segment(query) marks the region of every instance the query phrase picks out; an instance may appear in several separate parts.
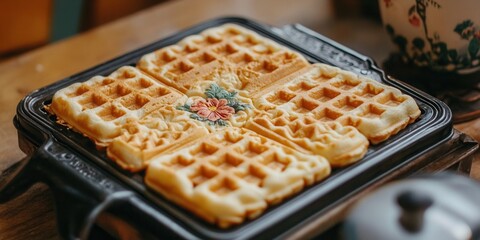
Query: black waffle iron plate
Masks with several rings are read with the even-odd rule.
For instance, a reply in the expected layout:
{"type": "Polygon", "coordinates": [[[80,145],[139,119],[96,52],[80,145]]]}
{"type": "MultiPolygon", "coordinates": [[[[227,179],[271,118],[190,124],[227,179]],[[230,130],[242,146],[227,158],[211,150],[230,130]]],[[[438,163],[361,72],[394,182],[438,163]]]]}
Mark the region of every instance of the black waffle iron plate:
{"type": "Polygon", "coordinates": [[[388,78],[375,64],[372,60],[299,25],[291,25],[280,28],[272,28],[243,18],[222,18],[206,22],[144,47],[33,92],[27,96],[19,103],[14,123],[18,131],[20,148],[28,154],[11,177],[0,185],[0,197],[3,202],[25,191],[34,182],[43,182],[49,185],[54,195],[60,234],[65,239],[88,238],[91,228],[98,225],[123,234],[135,234],[144,238],[227,239],[270,238],[281,237],[288,229],[297,228],[310,216],[320,214],[379,179],[411,161],[417,156],[448,140],[452,135],[451,112],[445,104],[411,87],[388,78]],[[309,61],[326,63],[367,76],[378,81],[398,88],[415,99],[423,112],[418,120],[387,141],[369,148],[367,155],[359,162],[351,166],[333,171],[328,179],[308,188],[280,204],[271,207],[261,216],[230,229],[221,229],[202,220],[146,188],[142,173],[133,174],[122,170],[106,157],[105,152],[97,149],[89,139],[56,123],[55,118],[49,115],[44,109],[56,91],[76,82],[83,82],[96,75],[108,75],[121,66],[134,65],[142,55],[175,43],[188,36],[225,23],[238,24],[303,54],[309,61]]]}

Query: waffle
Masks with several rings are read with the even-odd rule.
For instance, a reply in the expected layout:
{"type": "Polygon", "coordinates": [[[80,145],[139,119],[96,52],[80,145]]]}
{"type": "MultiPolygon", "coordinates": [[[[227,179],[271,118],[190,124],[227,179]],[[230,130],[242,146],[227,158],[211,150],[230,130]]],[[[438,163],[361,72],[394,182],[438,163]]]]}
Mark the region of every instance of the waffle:
{"type": "Polygon", "coordinates": [[[208,134],[207,128],[201,124],[189,118],[187,114],[183,111],[178,110],[171,106],[163,106],[158,109],[145,116],[138,121],[130,121],[124,125],[122,135],[113,139],[109,144],[107,148],[107,156],[123,168],[135,172],[145,169],[152,158],[160,154],[168,153],[169,150],[178,148],[208,134]]]}
{"type": "Polygon", "coordinates": [[[309,185],[322,180],[329,175],[332,167],[344,167],[361,160],[367,152],[370,143],[375,144],[384,141],[420,116],[420,110],[412,98],[391,87],[324,64],[310,64],[299,54],[240,26],[225,24],[188,37],[179,42],[143,56],[135,67],[122,67],[107,77],[96,76],[86,82],[73,84],[59,91],[54,95],[50,109],[57,117],[59,122],[72,127],[95,141],[98,146],[106,148],[107,156],[122,168],[135,172],[146,170],[145,182],[148,187],[210,222],[225,228],[258,216],[270,205],[278,203],[309,185]]]}
{"type": "Polygon", "coordinates": [[[150,74],[164,83],[185,93],[205,80],[209,79],[220,71],[229,73],[239,80],[238,91],[245,90],[251,92],[256,92],[280,79],[305,67],[309,64],[301,55],[260,36],[254,32],[232,24],[227,24],[222,26],[206,30],[197,35],[189,36],[175,45],[168,46],[146,55],[141,58],[137,65],[140,69],[150,74]]]}
{"type": "Polygon", "coordinates": [[[384,141],[402,129],[408,124],[414,121],[421,113],[413,98],[402,93],[397,89],[369,79],[361,78],[354,74],[340,69],[323,64],[313,64],[308,71],[284,85],[280,89],[266,90],[255,95],[254,103],[257,108],[266,111],[280,109],[284,111],[302,115],[307,115],[319,122],[337,122],[347,126],[353,126],[374,144],[384,141]]]}
{"type": "Polygon", "coordinates": [[[268,205],[277,203],[301,190],[306,186],[323,179],[329,175],[330,167],[328,163],[323,157],[304,154],[261,136],[252,131],[232,127],[223,129],[197,141],[180,151],[170,154],[163,155],[151,161],[145,177],[146,184],[169,199],[194,212],[205,219],[224,228],[243,222],[245,218],[254,218],[266,209],[268,205]]]}
{"type": "Polygon", "coordinates": [[[60,120],[92,139],[99,145],[103,146],[121,134],[122,127],[127,121],[127,119],[139,119],[148,113],[164,105],[174,105],[179,101],[185,101],[186,97],[182,94],[174,89],[168,87],[151,78],[135,68],[126,66],[119,69],[107,77],[97,76],[83,83],[76,83],[69,86],[56,92],[53,97],[50,109],[60,120]]]}
{"type": "Polygon", "coordinates": [[[277,110],[273,113],[258,115],[246,124],[246,128],[261,134],[267,137],[299,151],[309,154],[324,156],[329,162],[332,167],[342,167],[353,163],[361,159],[367,152],[369,143],[367,139],[356,129],[350,126],[344,126],[337,122],[321,122],[309,115],[299,115],[277,110]]]}

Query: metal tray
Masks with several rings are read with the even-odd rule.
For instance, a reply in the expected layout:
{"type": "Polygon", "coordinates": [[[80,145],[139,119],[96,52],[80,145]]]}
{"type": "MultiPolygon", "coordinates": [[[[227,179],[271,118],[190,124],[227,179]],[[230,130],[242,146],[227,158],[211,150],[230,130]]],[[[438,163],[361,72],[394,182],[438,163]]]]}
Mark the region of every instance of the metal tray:
{"type": "Polygon", "coordinates": [[[398,168],[410,162],[419,153],[432,149],[451,138],[453,133],[451,112],[445,104],[426,94],[405,84],[390,79],[375,64],[372,60],[300,25],[289,25],[282,28],[274,28],[241,18],[222,18],[206,22],[87,70],[40,89],[26,96],[18,105],[14,123],[18,131],[20,148],[30,156],[18,164],[16,172],[7,180],[0,183],[0,202],[8,201],[24,191],[32,184],[39,181],[49,185],[54,195],[60,234],[67,239],[88,237],[95,222],[105,228],[117,229],[126,224],[130,232],[144,238],[194,238],[223,239],[274,238],[299,225],[304,220],[330,208],[398,168]],[[305,189],[298,194],[277,205],[269,207],[267,211],[257,218],[230,229],[221,229],[206,222],[150,190],[143,183],[143,174],[125,172],[107,158],[104,151],[97,150],[92,142],[82,135],[56,123],[54,117],[49,115],[44,109],[56,91],[76,82],[83,82],[96,75],[107,75],[121,66],[135,64],[141,56],[162,47],[176,43],[185,37],[225,23],[236,23],[301,53],[311,62],[323,62],[364,75],[397,88],[413,97],[423,112],[418,120],[385,142],[370,147],[365,157],[357,163],[346,168],[334,170],[326,180],[305,189]]]}

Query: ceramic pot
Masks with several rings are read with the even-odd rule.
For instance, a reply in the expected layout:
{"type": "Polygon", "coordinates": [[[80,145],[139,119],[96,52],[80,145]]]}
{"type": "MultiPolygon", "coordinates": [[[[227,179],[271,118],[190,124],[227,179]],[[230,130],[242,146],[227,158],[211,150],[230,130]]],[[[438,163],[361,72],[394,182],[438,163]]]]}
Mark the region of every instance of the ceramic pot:
{"type": "Polygon", "coordinates": [[[405,63],[411,63],[423,68],[443,72],[455,72],[459,74],[470,74],[480,70],[480,0],[461,0],[457,1],[447,0],[379,0],[379,4],[384,27],[399,50],[405,63]]]}

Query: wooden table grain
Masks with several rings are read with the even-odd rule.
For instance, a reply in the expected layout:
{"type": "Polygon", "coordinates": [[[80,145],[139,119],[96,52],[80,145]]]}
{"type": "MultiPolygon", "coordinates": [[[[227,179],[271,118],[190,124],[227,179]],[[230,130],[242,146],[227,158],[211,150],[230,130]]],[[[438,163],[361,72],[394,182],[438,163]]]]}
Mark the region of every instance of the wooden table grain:
{"type": "MultiPolygon", "coordinates": [[[[161,4],[133,15],[65,40],[38,49],[0,63],[0,172],[24,157],[18,147],[17,134],[12,122],[18,102],[30,92],[59,80],[170,35],[180,30],[207,20],[224,16],[241,16],[275,26],[280,26],[292,23],[300,23],[380,62],[384,60],[393,47],[379,22],[356,16],[336,17],[332,1],[304,0],[300,1],[296,0],[206,0],[202,1],[190,0],[179,0],[161,4]]],[[[53,200],[47,187],[37,184],[24,194],[14,200],[0,206],[0,239],[59,239],[56,229],[53,200]]],[[[480,142],[480,119],[472,121],[456,125],[457,129],[468,134],[480,142]]],[[[480,164],[475,161],[472,171],[472,177],[480,179],[480,164]]],[[[477,152],[476,161],[480,158],[477,152]]]]}

